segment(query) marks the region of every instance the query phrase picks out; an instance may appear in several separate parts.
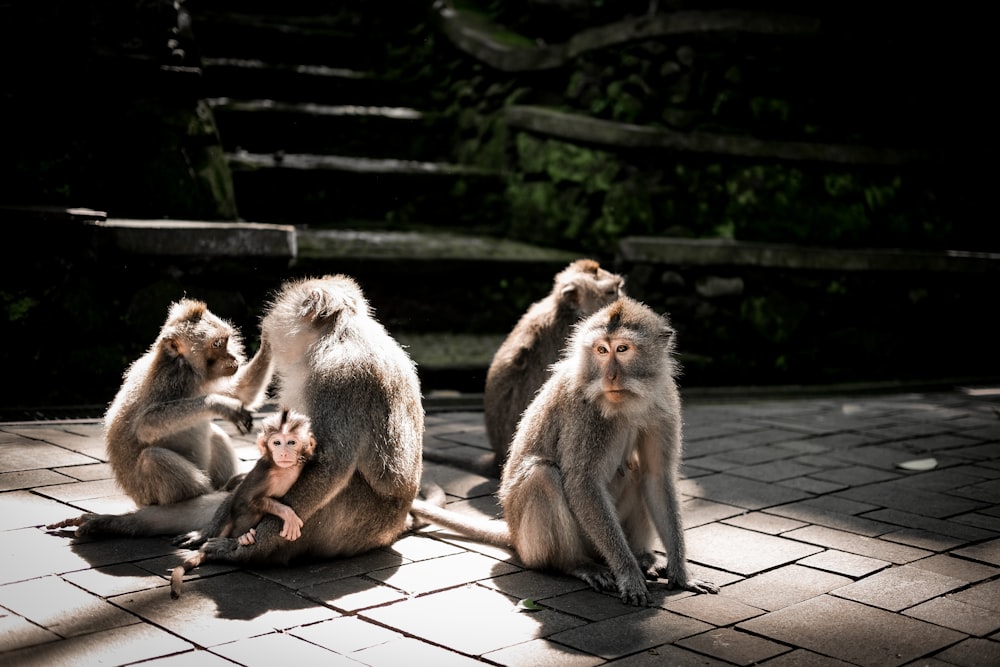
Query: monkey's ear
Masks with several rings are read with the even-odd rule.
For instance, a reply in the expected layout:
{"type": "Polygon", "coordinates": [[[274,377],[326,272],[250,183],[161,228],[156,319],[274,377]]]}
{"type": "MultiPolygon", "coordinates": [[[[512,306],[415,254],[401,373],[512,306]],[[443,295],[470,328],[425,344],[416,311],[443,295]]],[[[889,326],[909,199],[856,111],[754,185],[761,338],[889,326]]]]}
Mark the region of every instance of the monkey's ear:
{"type": "Polygon", "coordinates": [[[161,348],[170,358],[187,357],[191,348],[183,337],[175,333],[167,333],[161,340],[161,348]]]}
{"type": "Polygon", "coordinates": [[[576,285],[571,283],[563,287],[560,293],[560,300],[565,303],[576,305],[580,302],[580,294],[576,285]]]}
{"type": "Polygon", "coordinates": [[[257,444],[261,454],[261,456],[265,456],[268,454],[268,450],[265,433],[261,432],[257,439],[257,444]]]}

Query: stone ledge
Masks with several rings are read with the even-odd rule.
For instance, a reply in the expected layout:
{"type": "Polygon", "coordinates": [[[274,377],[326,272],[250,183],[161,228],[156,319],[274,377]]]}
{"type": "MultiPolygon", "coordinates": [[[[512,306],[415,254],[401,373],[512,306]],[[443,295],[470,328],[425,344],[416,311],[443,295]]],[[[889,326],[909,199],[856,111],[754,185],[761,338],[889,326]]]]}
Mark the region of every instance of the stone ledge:
{"type": "Polygon", "coordinates": [[[721,239],[695,239],[652,237],[627,237],[619,241],[618,251],[620,260],[632,263],[647,263],[680,266],[747,266],[807,270],[914,272],[926,271],[960,273],[995,273],[1000,271],[1000,253],[983,253],[967,251],[934,251],[862,248],[856,249],[841,249],[732,241],[721,239]]]}
{"type": "Polygon", "coordinates": [[[202,221],[109,219],[105,221],[95,221],[87,223],[98,229],[100,234],[107,235],[118,249],[130,253],[149,255],[174,256],[284,257],[291,259],[297,256],[297,241],[295,227],[288,225],[236,222],[206,222],[202,221]]]}
{"type": "Polygon", "coordinates": [[[723,135],[700,132],[678,132],[664,128],[614,122],[549,108],[520,105],[512,105],[504,109],[504,117],[508,126],[562,139],[626,149],[655,149],[742,157],[851,164],[894,165],[921,160],[925,156],[917,151],[873,148],[858,146],[781,141],[767,141],[739,135],[723,135]]]}

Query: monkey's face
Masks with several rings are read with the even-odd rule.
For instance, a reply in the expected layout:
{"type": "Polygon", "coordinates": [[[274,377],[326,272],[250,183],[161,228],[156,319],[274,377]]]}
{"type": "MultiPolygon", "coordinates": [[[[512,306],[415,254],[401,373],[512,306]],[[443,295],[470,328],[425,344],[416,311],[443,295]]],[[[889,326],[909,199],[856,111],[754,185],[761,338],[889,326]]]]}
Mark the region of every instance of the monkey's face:
{"type": "Polygon", "coordinates": [[[629,392],[629,383],[631,367],[635,359],[636,351],[635,345],[631,339],[615,336],[600,337],[594,342],[591,351],[595,362],[599,370],[601,389],[606,400],[613,404],[618,404],[625,400],[629,392]]]}
{"type": "Polygon", "coordinates": [[[296,433],[292,433],[276,433],[271,435],[267,440],[266,446],[275,465],[280,468],[288,468],[294,466],[299,463],[300,453],[306,443],[299,440],[296,433]]]}
{"type": "Polygon", "coordinates": [[[204,349],[204,356],[206,376],[212,379],[220,377],[232,376],[238,369],[241,361],[232,351],[229,344],[230,340],[228,336],[223,336],[207,342],[204,349]]]}

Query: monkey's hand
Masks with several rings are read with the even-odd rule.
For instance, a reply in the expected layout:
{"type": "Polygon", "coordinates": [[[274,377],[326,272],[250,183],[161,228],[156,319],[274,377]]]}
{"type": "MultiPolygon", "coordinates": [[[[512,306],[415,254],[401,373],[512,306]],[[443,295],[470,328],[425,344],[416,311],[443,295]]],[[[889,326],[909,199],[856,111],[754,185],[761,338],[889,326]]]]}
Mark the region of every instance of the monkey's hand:
{"type": "Polygon", "coordinates": [[[619,595],[622,601],[627,604],[637,606],[648,606],[653,602],[647,586],[644,575],[639,572],[634,572],[618,578],[617,586],[619,595]]]}
{"type": "Polygon", "coordinates": [[[212,537],[207,540],[201,550],[205,555],[205,560],[211,560],[232,561],[233,552],[240,546],[238,540],[226,537],[212,537]]]}
{"type": "Polygon", "coordinates": [[[245,407],[242,401],[236,398],[219,394],[210,394],[207,398],[208,404],[214,412],[233,423],[241,434],[246,434],[251,431],[253,424],[253,416],[245,407]]]}
{"type": "Polygon", "coordinates": [[[301,529],[304,523],[299,516],[292,510],[286,506],[287,512],[283,511],[280,515],[284,523],[281,531],[280,536],[290,541],[298,539],[301,535],[301,529]]]}
{"type": "Polygon", "coordinates": [[[88,520],[96,515],[92,513],[86,513],[78,517],[66,519],[62,521],[47,525],[44,527],[48,530],[70,527],[76,527],[80,526],[88,520]]]}
{"type": "Polygon", "coordinates": [[[238,543],[242,546],[248,546],[254,544],[256,541],[256,537],[255,539],[256,532],[255,528],[250,528],[246,533],[242,535],[237,539],[238,543]]]}

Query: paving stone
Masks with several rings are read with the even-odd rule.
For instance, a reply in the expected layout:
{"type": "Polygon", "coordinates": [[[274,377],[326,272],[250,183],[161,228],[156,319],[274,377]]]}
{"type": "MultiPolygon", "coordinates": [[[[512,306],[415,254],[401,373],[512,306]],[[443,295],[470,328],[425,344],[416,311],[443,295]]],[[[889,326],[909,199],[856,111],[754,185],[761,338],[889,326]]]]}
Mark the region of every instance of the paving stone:
{"type": "Polygon", "coordinates": [[[479,655],[582,625],[583,621],[550,609],[533,612],[518,612],[515,600],[496,591],[475,586],[452,589],[360,612],[361,617],[421,639],[449,647],[464,654],[479,655]]]}
{"type": "Polygon", "coordinates": [[[951,518],[952,522],[983,529],[995,535],[1000,535],[1000,517],[993,515],[990,511],[991,508],[981,508],[981,511],[968,514],[959,515],[951,518]]]}
{"type": "Polygon", "coordinates": [[[797,649],[766,661],[760,664],[770,667],[849,667],[849,663],[801,649],[797,649]]]}
{"type": "Polygon", "coordinates": [[[949,596],[933,599],[905,611],[904,614],[964,633],[976,636],[984,636],[1000,629],[1000,613],[962,602],[949,596]]]}
{"type": "Polygon", "coordinates": [[[22,616],[0,609],[0,653],[61,639],[60,636],[26,619],[22,616]]]}
{"type": "Polygon", "coordinates": [[[30,442],[19,441],[11,443],[0,444],[0,472],[10,472],[54,468],[67,466],[99,463],[97,459],[79,454],[61,447],[42,442],[30,442]]]}
{"type": "Polygon", "coordinates": [[[724,473],[720,473],[697,479],[695,484],[683,487],[686,495],[691,495],[724,504],[754,510],[790,503],[810,497],[808,493],[777,485],[763,483],[724,473]]]}
{"type": "Polygon", "coordinates": [[[520,667],[527,664],[533,667],[592,667],[606,663],[603,659],[596,656],[581,652],[544,639],[537,639],[486,654],[483,657],[493,663],[511,667],[520,667]]]}
{"type": "Polygon", "coordinates": [[[937,657],[951,665],[959,667],[994,667],[1000,663],[1000,643],[977,638],[969,638],[960,643],[941,652],[937,657]]]}
{"type": "Polygon", "coordinates": [[[1000,480],[993,479],[981,482],[949,491],[953,495],[992,504],[996,504],[1000,503],[1000,480]]]}
{"type": "Polygon", "coordinates": [[[159,574],[155,574],[149,570],[132,563],[122,563],[102,567],[71,572],[62,575],[63,579],[85,590],[102,597],[106,597],[153,588],[164,585],[166,581],[165,577],[168,573],[166,568],[158,568],[159,574]]]}
{"type": "Polygon", "coordinates": [[[300,594],[310,599],[318,601],[342,612],[348,613],[401,600],[406,598],[406,594],[393,587],[379,584],[366,577],[350,577],[306,587],[298,590],[300,594]]]}
{"type": "Polygon", "coordinates": [[[743,513],[743,509],[702,499],[694,498],[683,500],[681,507],[681,514],[684,526],[689,528],[713,522],[743,513]]]}
{"type": "Polygon", "coordinates": [[[588,588],[587,589],[570,592],[543,600],[542,604],[547,607],[592,621],[597,621],[624,615],[633,612],[634,608],[624,604],[616,594],[601,592],[588,588]]]}
{"type": "Polygon", "coordinates": [[[19,528],[43,526],[60,521],[74,515],[80,515],[79,511],[66,505],[25,490],[17,490],[0,493],[0,531],[8,531],[19,528]]]}
{"type": "Polygon", "coordinates": [[[741,623],[737,628],[854,664],[873,667],[886,667],[904,664],[920,657],[929,655],[962,639],[963,634],[921,621],[832,596],[820,596],[741,623]]]}
{"type": "Polygon", "coordinates": [[[721,524],[695,528],[685,532],[689,560],[743,575],[748,575],[767,570],[818,552],[822,549],[795,541],[721,524]]]}
{"type": "Polygon", "coordinates": [[[672,645],[662,645],[627,657],[616,660],[612,663],[616,667],[659,667],[666,665],[673,667],[725,667],[731,664],[672,645]]]}
{"type": "Polygon", "coordinates": [[[819,469],[791,460],[776,460],[760,464],[740,467],[733,470],[733,474],[764,482],[776,482],[799,477],[820,471],[819,469]]]}
{"type": "MultiPolygon", "coordinates": [[[[471,473],[449,466],[425,462],[423,470],[425,480],[432,481],[438,484],[448,495],[463,498],[469,498],[494,495],[498,491],[499,480],[471,473]]],[[[484,453],[479,450],[476,456],[480,456],[484,453]]]]}
{"type": "Polygon", "coordinates": [[[431,645],[409,638],[404,638],[395,641],[371,647],[350,655],[354,660],[371,667],[398,667],[402,665],[431,665],[435,667],[482,667],[482,662],[446,649],[431,645]]]}
{"type": "Polygon", "coordinates": [[[865,514],[864,516],[874,520],[906,527],[920,529],[946,536],[967,541],[981,540],[993,536],[992,532],[975,527],[955,523],[953,519],[940,519],[923,516],[909,512],[893,509],[882,509],[865,514]]]}
{"type": "Polygon", "coordinates": [[[944,536],[928,531],[918,529],[906,528],[897,530],[880,535],[880,539],[907,545],[935,552],[945,552],[965,544],[965,541],[944,536]]]}
{"type": "Polygon", "coordinates": [[[949,596],[953,599],[980,607],[1000,614],[1000,579],[987,582],[978,584],[968,589],[949,596]]]}
{"type": "Polygon", "coordinates": [[[855,579],[866,576],[890,566],[890,562],[849,553],[833,549],[829,549],[798,561],[798,564],[850,577],[855,579]]]}
{"type": "Polygon", "coordinates": [[[185,584],[180,600],[172,600],[167,587],[122,595],[110,599],[114,604],[126,609],[148,621],[200,646],[210,647],[279,630],[284,630],[337,617],[339,612],[321,606],[271,582],[243,572],[236,572],[198,580],[185,584]]]}
{"type": "Polygon", "coordinates": [[[346,616],[306,626],[292,629],[288,633],[339,654],[345,655],[400,639],[402,635],[397,632],[352,616],[346,616]]]}
{"type": "Polygon", "coordinates": [[[353,577],[372,571],[401,565],[408,561],[387,549],[377,549],[363,554],[347,558],[340,558],[314,561],[283,567],[266,567],[254,568],[250,570],[256,575],[292,589],[298,590],[338,579],[353,577]]]}
{"type": "Polygon", "coordinates": [[[464,552],[458,554],[412,563],[407,563],[396,567],[370,572],[368,576],[411,594],[419,594],[452,587],[518,571],[518,567],[475,553],[464,552]]]}
{"type": "Polygon", "coordinates": [[[954,552],[954,555],[960,556],[987,563],[1000,566],[1000,538],[985,543],[963,548],[954,552]]]}
{"type": "Polygon", "coordinates": [[[31,528],[3,531],[0,549],[0,584],[26,580],[53,574],[89,568],[88,562],[70,549],[66,539],[31,528]]]}
{"type": "Polygon", "coordinates": [[[897,466],[900,463],[917,457],[913,451],[901,446],[871,445],[833,452],[830,455],[842,462],[856,464],[848,468],[855,477],[849,476],[842,478],[835,478],[830,480],[856,484],[866,484],[881,481],[879,477],[887,474],[889,480],[902,478],[897,466]]]}
{"type": "Polygon", "coordinates": [[[292,665],[325,665],[349,667],[357,667],[358,663],[351,659],[289,634],[281,633],[271,633],[214,647],[211,651],[247,667],[272,667],[279,656],[282,663],[292,665]]]}
{"type": "Polygon", "coordinates": [[[907,511],[918,508],[921,514],[936,518],[942,518],[973,511],[983,506],[983,503],[932,492],[912,488],[897,481],[893,481],[844,490],[837,493],[838,496],[885,507],[907,511]]]}
{"type": "Polygon", "coordinates": [[[399,554],[405,561],[414,562],[464,553],[464,550],[452,544],[426,536],[425,535],[405,535],[388,547],[387,551],[399,554]]]}
{"type": "Polygon", "coordinates": [[[665,609],[709,623],[716,626],[727,626],[765,613],[762,609],[745,604],[730,596],[726,587],[721,594],[705,595],[696,595],[673,601],[663,605],[665,609]]]}
{"type": "Polygon", "coordinates": [[[739,665],[751,665],[789,651],[789,647],[758,637],[726,628],[722,628],[679,640],[678,645],[739,665]]]}
{"type": "Polygon", "coordinates": [[[928,570],[959,579],[971,583],[982,581],[1000,574],[1000,568],[982,564],[945,554],[941,554],[911,562],[910,566],[928,570]]]}
{"type": "Polygon", "coordinates": [[[686,460],[686,465],[694,466],[712,472],[724,472],[742,467],[743,464],[733,460],[722,458],[721,455],[711,455],[694,458],[690,458],[686,460]]]}
{"type": "Polygon", "coordinates": [[[776,535],[807,525],[800,521],[778,516],[763,512],[751,512],[725,519],[723,523],[750,530],[776,535]]]}
{"type": "Polygon", "coordinates": [[[764,440],[765,444],[727,451],[719,454],[719,458],[735,462],[745,467],[753,467],[759,464],[771,463],[776,465],[782,459],[795,455],[787,449],[780,448],[768,440],[764,440]]]}
{"type": "Polygon", "coordinates": [[[903,564],[929,556],[932,552],[903,545],[896,544],[821,526],[808,526],[783,534],[784,537],[860,555],[887,561],[898,564],[903,564]]]}
{"type": "Polygon", "coordinates": [[[724,588],[722,594],[752,607],[769,611],[775,611],[823,594],[851,583],[851,579],[831,573],[819,571],[798,565],[788,565],[744,580],[724,588]]]}
{"type": "Polygon", "coordinates": [[[121,491],[113,479],[100,479],[86,482],[76,481],[65,484],[43,487],[36,491],[42,495],[67,503],[75,503],[79,501],[96,498],[100,498],[118,494],[121,491]]]}
{"type": "Polygon", "coordinates": [[[832,493],[847,488],[847,485],[833,483],[808,477],[801,477],[782,481],[781,485],[785,486],[812,494],[818,495],[832,493]]]}
{"type": "Polygon", "coordinates": [[[813,477],[834,483],[854,486],[897,479],[900,475],[884,470],[863,466],[856,465],[852,466],[816,472],[812,474],[813,477]]]}
{"type": "Polygon", "coordinates": [[[612,659],[665,644],[675,643],[682,638],[710,630],[711,626],[699,621],[659,609],[645,609],[630,614],[586,625],[582,627],[553,634],[550,639],[588,653],[595,654],[607,659],[612,659]]]}
{"type": "Polygon", "coordinates": [[[893,529],[892,525],[857,516],[856,515],[876,508],[870,505],[831,496],[824,496],[770,508],[766,512],[810,523],[873,537],[880,535],[893,529]]]}
{"type": "Polygon", "coordinates": [[[135,624],[104,631],[91,633],[44,644],[37,645],[2,655],[2,663],[19,667],[51,667],[58,666],[75,667],[79,665],[118,665],[144,661],[161,656],[166,656],[194,648],[191,644],[151,625],[135,624]]]}
{"type": "Polygon", "coordinates": [[[835,590],[830,594],[891,611],[899,611],[965,586],[965,581],[926,570],[905,566],[900,566],[887,569],[835,590]]]}
{"type": "Polygon", "coordinates": [[[0,492],[25,489],[36,487],[50,486],[72,482],[72,478],[47,469],[0,473],[0,492]]]}
{"type": "Polygon", "coordinates": [[[96,463],[94,464],[78,465],[70,467],[55,468],[54,471],[66,476],[82,481],[91,481],[103,479],[113,479],[113,473],[109,464],[105,463],[96,463]]]}
{"type": "Polygon", "coordinates": [[[562,574],[529,570],[525,570],[511,574],[494,577],[487,581],[482,581],[481,585],[495,589],[519,600],[529,598],[536,600],[542,600],[569,592],[588,589],[589,585],[577,578],[562,574]]]}

